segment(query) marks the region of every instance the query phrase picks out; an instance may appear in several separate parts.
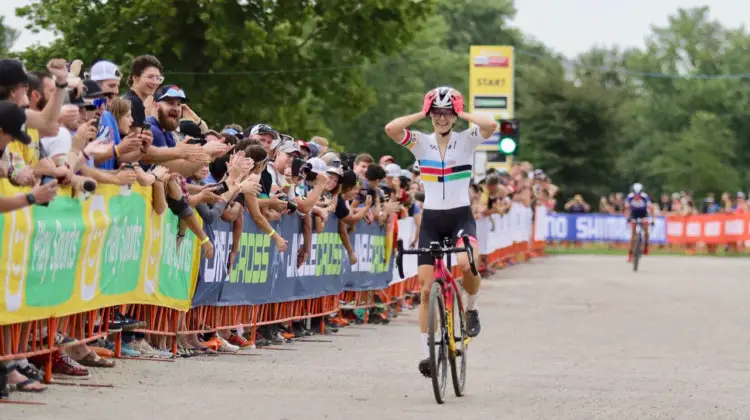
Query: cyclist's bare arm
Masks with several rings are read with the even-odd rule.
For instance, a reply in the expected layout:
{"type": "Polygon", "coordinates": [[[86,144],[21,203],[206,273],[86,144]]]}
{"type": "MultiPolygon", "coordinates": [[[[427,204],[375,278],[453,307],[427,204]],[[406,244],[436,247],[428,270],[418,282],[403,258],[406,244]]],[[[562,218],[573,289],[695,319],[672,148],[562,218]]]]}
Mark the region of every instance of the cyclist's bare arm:
{"type": "Polygon", "coordinates": [[[426,117],[422,112],[417,112],[417,113],[396,118],[390,122],[385,127],[385,132],[394,142],[401,143],[404,139],[404,130],[426,117]]]}
{"type": "Polygon", "coordinates": [[[480,134],[484,139],[488,139],[496,131],[497,127],[497,122],[493,119],[486,115],[482,114],[462,112],[458,114],[458,117],[469,122],[476,124],[480,130],[480,134]]]}

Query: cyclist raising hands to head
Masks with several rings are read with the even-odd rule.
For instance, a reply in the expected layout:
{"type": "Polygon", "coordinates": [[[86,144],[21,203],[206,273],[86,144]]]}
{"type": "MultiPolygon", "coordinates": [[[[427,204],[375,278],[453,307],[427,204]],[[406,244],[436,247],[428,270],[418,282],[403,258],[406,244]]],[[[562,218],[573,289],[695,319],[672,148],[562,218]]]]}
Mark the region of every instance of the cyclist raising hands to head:
{"type": "MultiPolygon", "coordinates": [[[[448,87],[440,87],[425,94],[422,111],[397,118],[386,125],[385,130],[390,138],[410,150],[418,161],[425,194],[421,227],[418,240],[420,248],[428,248],[433,240],[442,243],[445,237],[452,238],[457,247],[463,246],[461,235],[468,235],[475,255],[480,255],[476,238],[476,227],[471,208],[469,186],[472,174],[473,151],[496,131],[497,124],[491,117],[464,112],[463,96],[456,90],[448,87]],[[434,134],[425,134],[408,128],[427,116],[431,117],[434,134]],[[476,125],[464,131],[456,132],[452,130],[458,117],[476,125]]],[[[421,285],[420,327],[425,359],[419,362],[419,371],[429,377],[428,312],[429,291],[435,277],[432,256],[425,255],[418,258],[418,275],[421,285]]],[[[471,272],[468,257],[464,252],[458,256],[458,264],[463,274],[463,285],[468,294],[467,309],[467,335],[473,337],[480,333],[480,325],[476,303],[481,280],[471,272]]]]}

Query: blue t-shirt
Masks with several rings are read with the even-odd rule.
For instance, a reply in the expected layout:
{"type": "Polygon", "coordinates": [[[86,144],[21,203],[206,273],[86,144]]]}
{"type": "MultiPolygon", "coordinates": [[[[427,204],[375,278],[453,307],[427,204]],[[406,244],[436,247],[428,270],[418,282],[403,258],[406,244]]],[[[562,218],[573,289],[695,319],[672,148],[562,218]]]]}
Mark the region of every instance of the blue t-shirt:
{"type": "MultiPolygon", "coordinates": [[[[121,143],[121,139],[116,119],[110,112],[104,111],[101,116],[96,138],[98,140],[113,147],[121,143]]],[[[99,168],[110,170],[118,169],[116,157],[114,157],[96,166],[99,168]]]]}
{"type": "Polygon", "coordinates": [[[151,126],[151,130],[153,138],[153,142],[152,145],[156,147],[176,147],[176,142],[173,133],[169,131],[162,130],[157,119],[152,116],[148,116],[146,120],[151,126]]]}

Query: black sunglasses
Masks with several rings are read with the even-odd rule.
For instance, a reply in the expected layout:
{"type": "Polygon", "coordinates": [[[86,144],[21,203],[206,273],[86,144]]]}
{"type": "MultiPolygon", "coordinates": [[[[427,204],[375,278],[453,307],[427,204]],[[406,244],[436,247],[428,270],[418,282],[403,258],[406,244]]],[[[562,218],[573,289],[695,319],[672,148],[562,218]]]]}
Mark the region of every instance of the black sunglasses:
{"type": "Polygon", "coordinates": [[[449,117],[455,115],[453,111],[449,109],[436,109],[434,108],[430,110],[430,114],[433,115],[437,117],[444,116],[449,117]]]}

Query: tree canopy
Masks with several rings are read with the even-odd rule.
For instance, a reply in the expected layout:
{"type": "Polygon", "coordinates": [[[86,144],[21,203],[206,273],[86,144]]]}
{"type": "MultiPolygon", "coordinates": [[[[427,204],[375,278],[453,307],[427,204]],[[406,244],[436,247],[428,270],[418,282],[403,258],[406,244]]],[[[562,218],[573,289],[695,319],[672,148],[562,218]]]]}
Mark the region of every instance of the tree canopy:
{"type": "MultiPolygon", "coordinates": [[[[650,192],[689,190],[698,194],[750,188],[750,120],[743,114],[750,104],[750,57],[745,53],[750,45],[750,35],[742,28],[727,28],[711,18],[708,7],[676,10],[665,26],[653,28],[643,47],[629,49],[596,47],[576,57],[564,57],[509,25],[516,11],[511,0],[374,0],[218,1],[196,0],[34,0],[16,13],[29,19],[29,30],[51,30],[59,36],[51,46],[35,46],[19,53],[29,68],[41,67],[52,55],[91,61],[102,58],[117,62],[126,73],[132,57],[146,53],[155,55],[164,63],[167,82],[180,84],[190,96],[200,98],[195,107],[202,117],[217,124],[265,121],[304,139],[321,134],[348,150],[394,154],[404,165],[411,162],[410,154],[386,139],[382,126],[393,117],[418,111],[425,91],[439,85],[451,85],[468,94],[469,45],[513,45],[516,49],[516,115],[522,119],[521,159],[529,159],[552,176],[566,196],[578,191],[592,199],[609,191],[624,191],[631,182],[642,182],[650,192]]],[[[7,51],[17,33],[1,24],[0,43],[7,51]]]]}

